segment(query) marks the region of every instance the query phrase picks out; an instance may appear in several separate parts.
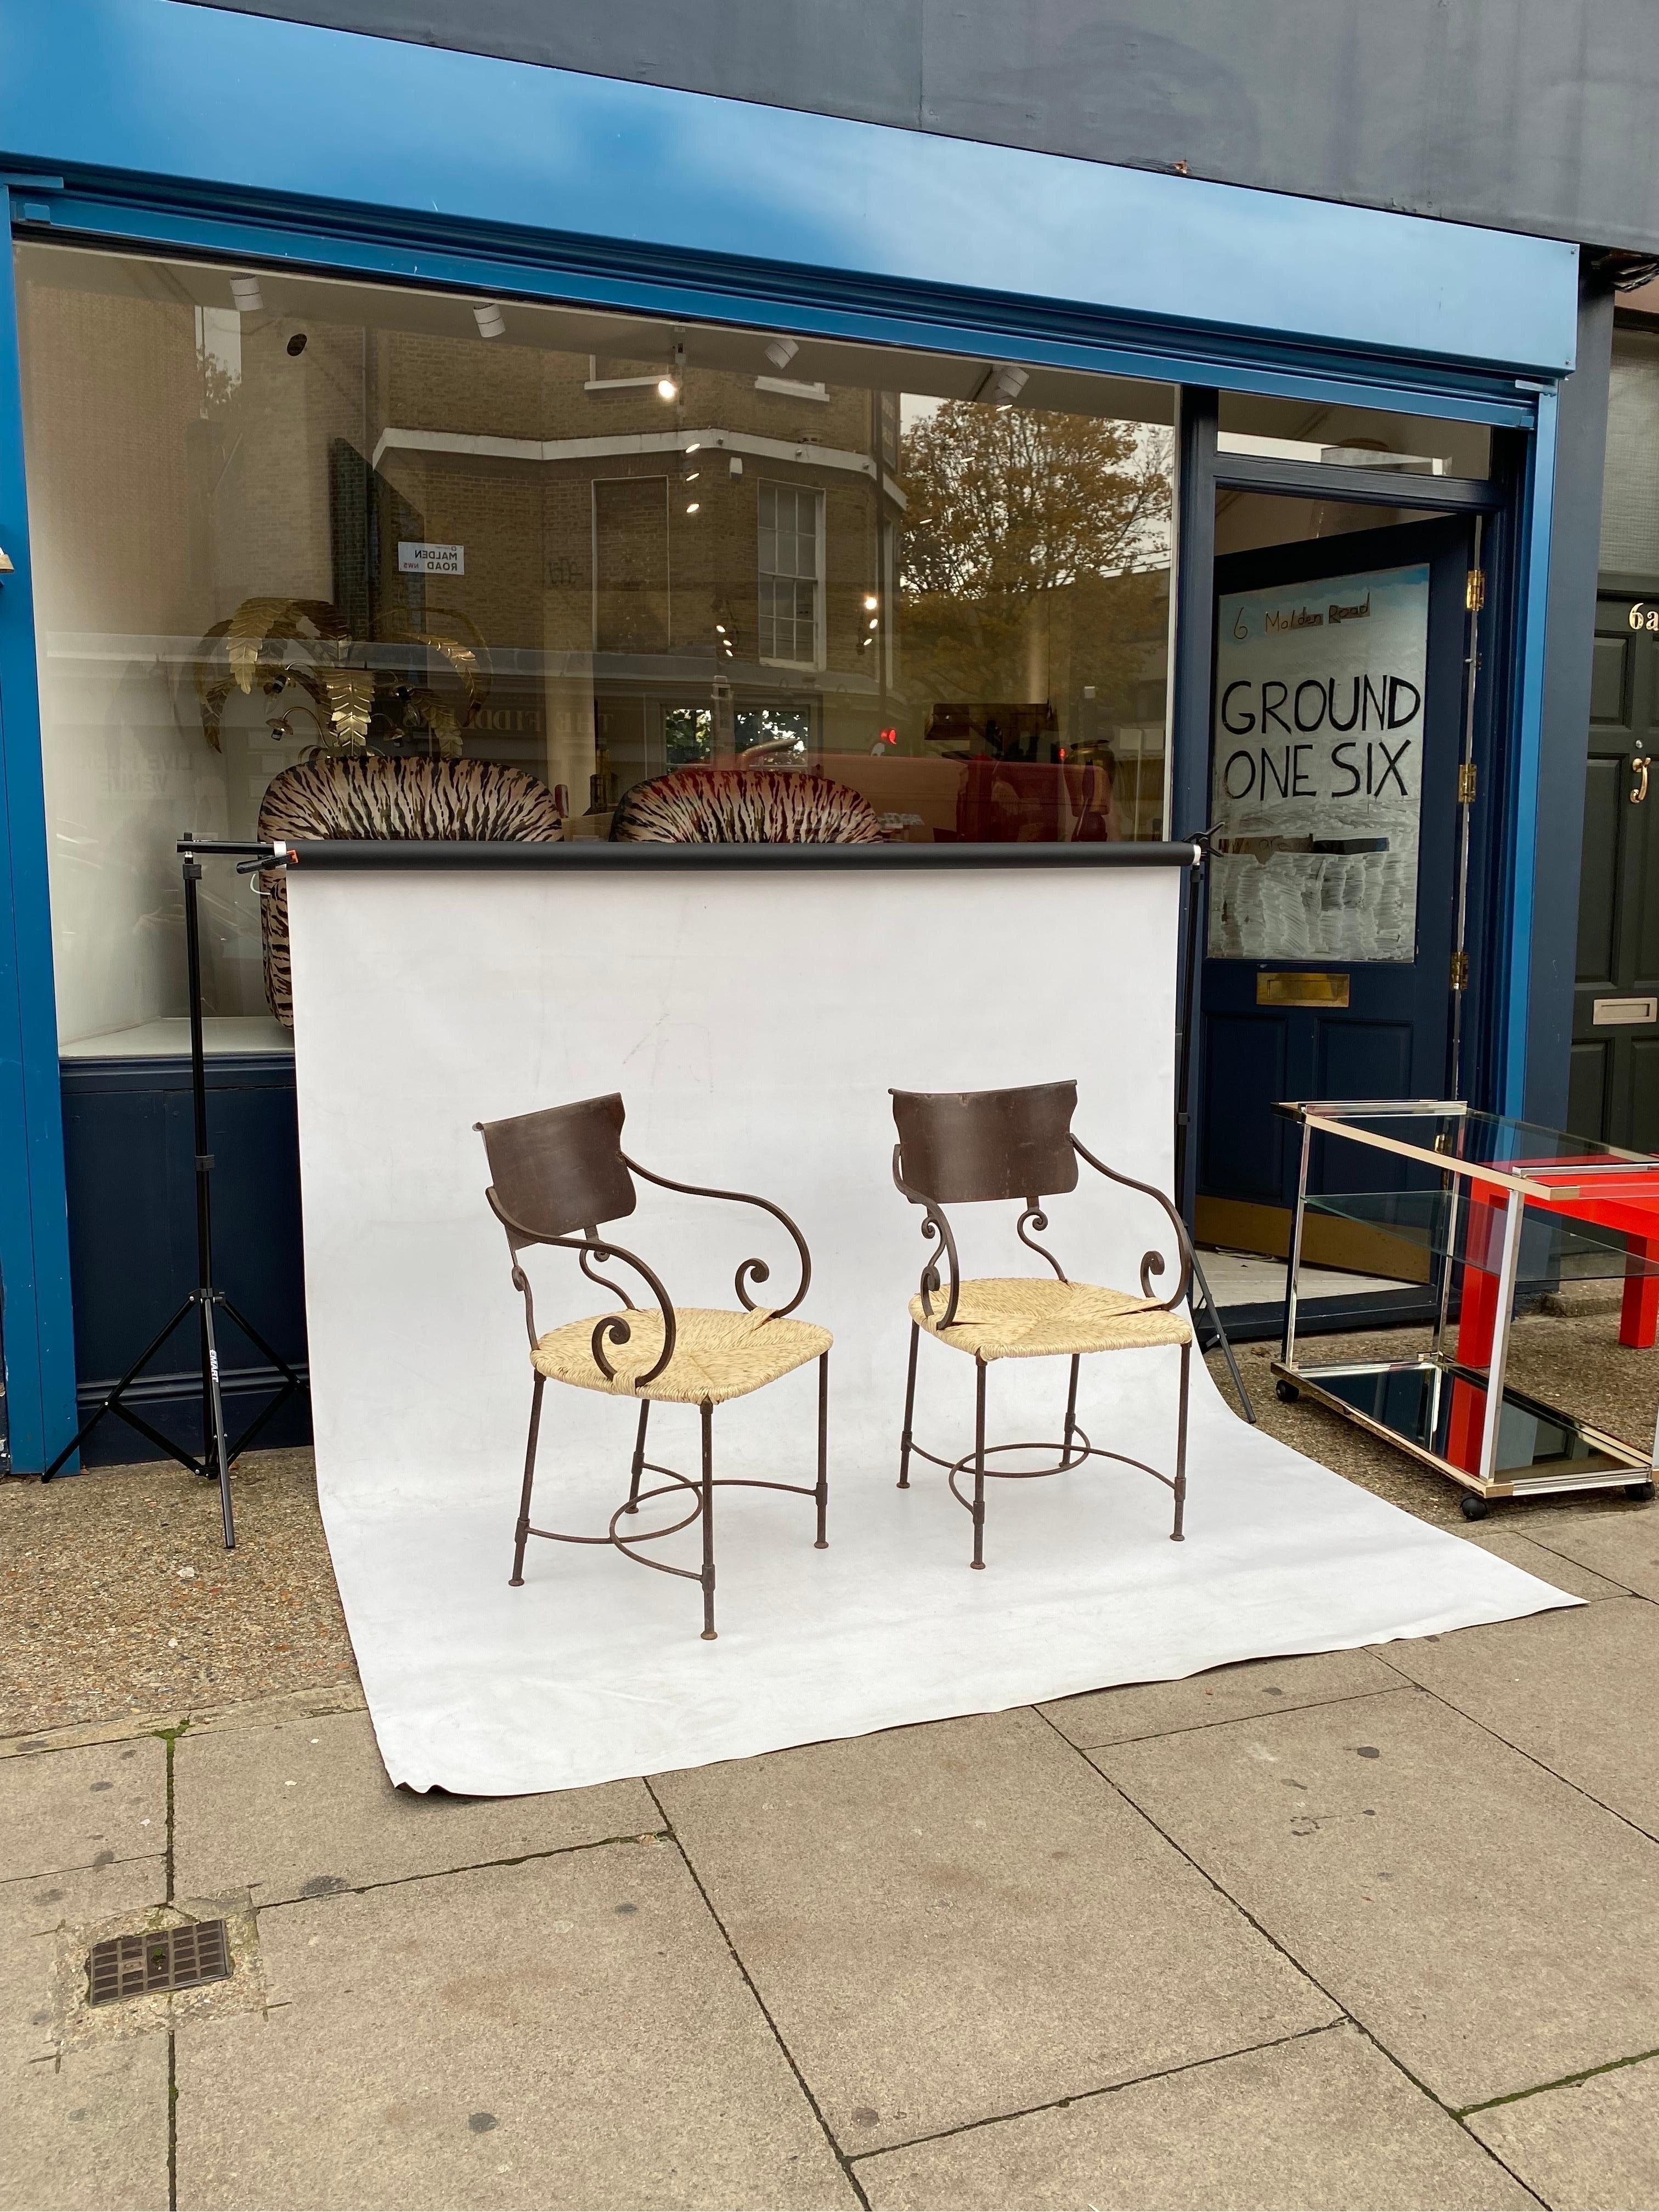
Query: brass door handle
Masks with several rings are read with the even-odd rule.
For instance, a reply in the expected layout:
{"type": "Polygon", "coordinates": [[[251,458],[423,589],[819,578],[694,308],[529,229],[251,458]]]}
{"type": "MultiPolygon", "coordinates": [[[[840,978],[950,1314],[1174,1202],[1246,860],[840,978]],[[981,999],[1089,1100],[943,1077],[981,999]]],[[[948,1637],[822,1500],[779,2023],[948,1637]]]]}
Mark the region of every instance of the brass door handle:
{"type": "Polygon", "coordinates": [[[1628,795],[1630,804],[1639,805],[1644,803],[1648,795],[1650,765],[1650,757],[1644,754],[1635,756],[1631,763],[1635,780],[1628,795]]]}

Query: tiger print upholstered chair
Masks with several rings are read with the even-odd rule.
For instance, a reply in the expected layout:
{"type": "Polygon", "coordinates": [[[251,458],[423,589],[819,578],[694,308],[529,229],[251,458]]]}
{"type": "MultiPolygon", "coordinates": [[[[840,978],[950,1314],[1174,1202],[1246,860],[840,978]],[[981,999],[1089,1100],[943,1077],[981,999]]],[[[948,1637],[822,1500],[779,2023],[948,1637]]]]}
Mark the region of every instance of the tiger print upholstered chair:
{"type": "Polygon", "coordinates": [[[610,837],[618,842],[701,843],[871,843],[883,842],[878,816],[867,799],[847,787],[819,775],[797,772],[696,766],[678,769],[633,787],[623,796],[613,817],[610,837]]]}
{"type": "Polygon", "coordinates": [[[767,1488],[812,1498],[816,1506],[816,1549],[826,1548],[829,1331],[793,1316],[811,1287],[811,1255],[801,1232],[777,1205],[752,1194],[685,1184],[646,1169],[623,1151],[623,1100],[615,1093],[475,1127],[483,1136],[491,1178],[486,1199],[507,1235],[514,1285],[523,1296],[533,1377],[527,1443],[510,1584],[520,1588],[530,1537],[566,1543],[611,1545],[635,1563],[701,1583],[704,1640],[715,1638],[714,1492],[720,1487],[767,1488]],[[636,1210],[635,1177],[668,1191],[760,1209],[787,1231],[799,1264],[799,1282],[786,1303],[762,1307],[750,1292],[770,1277],[765,1261],[750,1257],[737,1267],[735,1310],[677,1306],[653,1267],[604,1231],[636,1210]],[[544,1395],[548,1381],[628,1400],[640,1408],[629,1490],[603,1534],[572,1534],[532,1525],[530,1520],[544,1395]],[[813,1486],[714,1474],[714,1407],[750,1395],[816,1361],[817,1367],[817,1480],[813,1486]],[[611,1310],[539,1334],[524,1255],[539,1246],[576,1254],[580,1272],[617,1299],[611,1310]],[[653,1405],[694,1404],[700,1410],[701,1472],[695,1477],[646,1460],[647,1425],[653,1405]],[[634,1548],[673,1534],[700,1522],[702,1567],[684,1568],[634,1548]],[[660,1528],[640,1529],[629,1517],[660,1498],[679,1516],[660,1528]],[[650,1302],[639,1307],[609,1273],[626,1273],[650,1302]],[[641,1491],[645,1472],[665,1480],[641,1491]]]}
{"type": "Polygon", "coordinates": [[[1183,1539],[1191,1326],[1178,1309],[1187,1297],[1192,1267],[1191,1246],[1181,1216],[1163,1192],[1106,1166],[1072,1132],[1077,1085],[1068,1081],[990,1091],[932,1094],[891,1091],[898,1139],[893,1156],[893,1179],[902,1195],[923,1211],[922,1234],[933,1246],[910,1307],[911,1329],[898,1486],[908,1489],[913,1455],[945,1469],[951,1494],[973,1516],[973,1568],[982,1566],[987,1478],[1024,1480],[1065,1472],[1087,1460],[1111,1460],[1151,1475],[1174,1492],[1173,1541],[1183,1539]],[[1079,1159],[1115,1184],[1143,1194],[1163,1208],[1178,1257],[1175,1289],[1160,1302],[1151,1286],[1166,1263],[1156,1249],[1141,1259],[1139,1295],[1072,1280],[1031,1232],[1048,1233],[1042,1200],[1077,1188],[1079,1159]],[[1084,1355],[1166,1346],[1181,1347],[1173,1474],[1092,1444],[1076,1420],[1079,1370],[1084,1355]],[[987,1370],[998,1360],[1069,1356],[1069,1382],[1062,1440],[1056,1443],[986,1445],[987,1370]],[[975,1447],[949,1462],[915,1443],[913,1425],[919,1343],[922,1335],[974,1358],[975,1372],[975,1447]],[[963,1279],[948,1206],[1018,1200],[1024,1202],[1016,1234],[1052,1270],[1052,1275],[963,1279]],[[1052,1467],[999,1468],[987,1463],[1001,1454],[1057,1453],[1052,1467]],[[971,1500],[960,1486],[971,1474],[971,1500]]]}
{"type": "MultiPolygon", "coordinates": [[[[440,757],[319,753],[278,772],[266,789],[258,818],[258,839],[289,842],[334,840],[550,842],[562,836],[562,819],[547,787],[519,770],[485,761],[440,757]]],[[[259,876],[265,988],[271,1012],[286,1027],[294,1026],[285,869],[270,868],[259,876]]]]}

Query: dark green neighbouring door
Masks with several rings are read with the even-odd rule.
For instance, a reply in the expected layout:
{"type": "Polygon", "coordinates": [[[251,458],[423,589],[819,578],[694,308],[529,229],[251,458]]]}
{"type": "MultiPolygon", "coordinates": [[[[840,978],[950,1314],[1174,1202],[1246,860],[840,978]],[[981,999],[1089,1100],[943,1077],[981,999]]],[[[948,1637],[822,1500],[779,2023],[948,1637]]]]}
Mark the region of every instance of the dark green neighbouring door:
{"type": "Polygon", "coordinates": [[[1659,743],[1659,592],[1650,598],[1604,592],[1599,598],[1590,708],[1574,1020],[1568,1119],[1574,1132],[1643,1151],[1659,1150],[1659,762],[1650,767],[1659,743]]]}

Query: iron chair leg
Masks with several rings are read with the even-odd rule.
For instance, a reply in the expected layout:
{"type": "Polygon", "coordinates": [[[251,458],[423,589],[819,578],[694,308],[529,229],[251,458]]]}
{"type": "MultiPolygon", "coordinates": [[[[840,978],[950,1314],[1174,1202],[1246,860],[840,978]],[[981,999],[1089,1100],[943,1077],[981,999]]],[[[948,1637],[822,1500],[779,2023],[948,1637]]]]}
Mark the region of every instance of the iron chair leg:
{"type": "Polygon", "coordinates": [[[827,1352],[820,1356],[818,1387],[817,1507],[817,1534],[814,1548],[827,1548],[826,1524],[828,1496],[827,1474],[827,1437],[829,1379],[829,1355],[827,1352]]]}
{"type": "Polygon", "coordinates": [[[714,1612],[715,1575],[714,1542],[713,1405],[706,1400],[701,1403],[702,1565],[701,1578],[703,1593],[704,1617],[702,1640],[715,1640],[714,1612]]]}
{"type": "Polygon", "coordinates": [[[514,1565],[509,1587],[522,1587],[524,1559],[530,1525],[530,1509],[537,1455],[539,1425],[545,1379],[538,1371],[534,1381],[520,1509],[516,1527],[514,1565]]]}
{"type": "Polygon", "coordinates": [[[1069,1382],[1064,1432],[1063,1455],[1060,1471],[1066,1471],[1073,1463],[1071,1455],[1072,1437],[1076,1426],[1075,1418],[1080,1360],[1079,1354],[1071,1358],[1069,1382]]]}
{"type": "Polygon", "coordinates": [[[974,1553],[972,1566],[975,1569],[984,1568],[983,1546],[985,1454],[986,1362],[975,1356],[975,1495],[973,1509],[974,1553]]]}
{"type": "Polygon", "coordinates": [[[903,1489],[909,1486],[908,1467],[911,1450],[915,1394],[920,1331],[919,1324],[913,1322],[910,1335],[906,1400],[901,1447],[900,1467],[897,1486],[903,1489]]]}
{"type": "Polygon", "coordinates": [[[1191,1345],[1189,1341],[1182,1346],[1176,1468],[1174,1488],[1175,1510],[1171,1541],[1184,1541],[1183,1522],[1187,1486],[1186,1465],[1191,1345]]]}
{"type": "Polygon", "coordinates": [[[641,1403],[635,1450],[632,1462],[630,1489],[626,1510],[631,1513],[638,1511],[638,1500],[643,1468],[650,1401],[647,1400],[641,1403]]]}

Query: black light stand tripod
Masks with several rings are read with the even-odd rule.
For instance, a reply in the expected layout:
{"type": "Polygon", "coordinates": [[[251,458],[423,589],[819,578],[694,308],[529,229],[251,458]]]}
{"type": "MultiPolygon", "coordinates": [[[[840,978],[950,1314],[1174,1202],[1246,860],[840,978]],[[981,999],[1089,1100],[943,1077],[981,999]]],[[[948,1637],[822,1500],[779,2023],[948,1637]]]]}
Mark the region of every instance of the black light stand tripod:
{"type": "Polygon", "coordinates": [[[270,1419],[301,1387],[301,1376],[263,1338],[213,1280],[210,1178],[215,1159],[209,1150],[198,904],[202,857],[237,856],[239,875],[255,874],[265,867],[288,865],[289,853],[282,844],[200,841],[187,834],[177,842],[182,865],[191,1057],[198,1283],[144,1352],[136,1359],[41,1477],[50,1482],[106,1414],[114,1413],[189,1471],[219,1485],[225,1547],[234,1549],[235,1535],[229,1477],[231,1466],[270,1419]],[[126,1393],[183,1322],[194,1314],[198,1324],[204,1450],[199,1456],[182,1449],[125,1402],[126,1393]],[[280,1389],[233,1444],[227,1438],[216,1319],[221,1313],[238,1328],[282,1378],[280,1389]]]}

